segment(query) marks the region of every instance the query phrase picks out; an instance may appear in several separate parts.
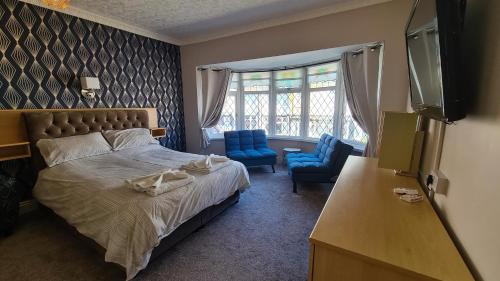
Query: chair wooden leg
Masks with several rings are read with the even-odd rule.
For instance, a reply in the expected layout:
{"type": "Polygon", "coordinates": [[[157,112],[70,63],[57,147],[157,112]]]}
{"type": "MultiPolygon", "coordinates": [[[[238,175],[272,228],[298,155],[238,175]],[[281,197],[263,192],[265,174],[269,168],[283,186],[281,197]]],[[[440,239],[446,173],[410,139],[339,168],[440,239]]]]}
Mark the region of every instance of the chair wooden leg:
{"type": "Polygon", "coordinates": [[[275,169],[274,165],[271,165],[273,173],[275,173],[275,169]]]}
{"type": "Polygon", "coordinates": [[[297,193],[297,184],[294,180],[293,183],[293,193],[297,193]]]}

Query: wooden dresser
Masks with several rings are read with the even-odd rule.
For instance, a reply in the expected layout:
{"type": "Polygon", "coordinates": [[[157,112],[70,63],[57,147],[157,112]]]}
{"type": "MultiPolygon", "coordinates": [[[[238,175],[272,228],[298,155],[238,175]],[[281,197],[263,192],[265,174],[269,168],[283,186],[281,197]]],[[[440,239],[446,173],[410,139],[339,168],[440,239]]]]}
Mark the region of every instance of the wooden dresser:
{"type": "Polygon", "coordinates": [[[377,159],[350,156],[343,169],[310,237],[309,281],[355,281],[362,280],[366,281],[447,280],[451,281],[474,280],[459,253],[427,198],[417,203],[408,203],[400,200],[391,190],[396,187],[421,188],[415,179],[394,175],[394,171],[377,168],[377,159]]]}

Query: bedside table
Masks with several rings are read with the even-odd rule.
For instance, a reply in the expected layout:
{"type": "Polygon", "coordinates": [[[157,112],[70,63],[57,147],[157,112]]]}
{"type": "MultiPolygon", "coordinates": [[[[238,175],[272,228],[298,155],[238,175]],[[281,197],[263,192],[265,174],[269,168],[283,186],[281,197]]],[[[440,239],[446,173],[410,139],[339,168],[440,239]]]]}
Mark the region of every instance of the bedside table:
{"type": "Polygon", "coordinates": [[[155,128],[150,128],[150,132],[153,137],[155,138],[159,138],[166,137],[166,128],[157,127],[155,128]]]}
{"type": "Polygon", "coordinates": [[[31,157],[30,144],[29,142],[20,142],[16,143],[0,144],[0,161],[3,161],[24,158],[31,157]]]}
{"type": "MultiPolygon", "coordinates": [[[[0,199],[0,236],[8,235],[12,233],[18,220],[21,200],[23,196],[24,190],[19,188],[17,181],[19,180],[14,176],[2,173],[0,175],[0,192],[2,195],[0,199]]],[[[14,142],[12,143],[8,143],[0,144],[0,161],[6,161],[11,160],[31,157],[30,144],[29,142],[14,142]]],[[[21,163],[22,167],[25,165],[21,163]]]]}

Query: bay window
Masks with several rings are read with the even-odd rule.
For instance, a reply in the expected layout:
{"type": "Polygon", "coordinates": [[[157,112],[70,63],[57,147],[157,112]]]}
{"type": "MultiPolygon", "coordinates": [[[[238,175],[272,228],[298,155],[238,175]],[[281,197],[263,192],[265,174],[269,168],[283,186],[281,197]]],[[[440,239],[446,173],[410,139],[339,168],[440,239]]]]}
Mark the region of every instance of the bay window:
{"type": "Polygon", "coordinates": [[[221,117],[217,126],[209,130],[211,138],[222,138],[224,131],[244,129],[264,129],[270,138],[288,138],[310,140],[318,139],[323,133],[328,133],[362,150],[367,142],[367,136],[354,120],[345,99],[345,95],[340,90],[340,86],[337,82],[338,76],[338,63],[334,62],[318,65],[284,70],[257,72],[233,73],[226,97],[221,117]]]}

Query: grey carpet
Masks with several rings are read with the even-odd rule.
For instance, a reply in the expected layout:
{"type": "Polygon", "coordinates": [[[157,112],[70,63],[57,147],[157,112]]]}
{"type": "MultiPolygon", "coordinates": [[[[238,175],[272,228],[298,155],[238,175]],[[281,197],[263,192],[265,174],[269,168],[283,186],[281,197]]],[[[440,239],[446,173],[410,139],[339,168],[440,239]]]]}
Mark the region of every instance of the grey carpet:
{"type": "MultiPolygon", "coordinates": [[[[291,182],[284,169],[278,169],[276,174],[271,173],[269,168],[255,168],[250,170],[252,187],[242,194],[239,203],[231,207],[204,227],[192,234],[176,246],[148,265],[134,280],[218,280],[306,280],[308,267],[308,237],[318,217],[331,189],[329,185],[299,185],[299,194],[291,193],[291,182]]],[[[87,245],[83,243],[53,216],[45,212],[28,217],[22,221],[12,236],[0,240],[0,280],[124,280],[124,274],[116,267],[103,261],[103,256],[87,245]]]]}

